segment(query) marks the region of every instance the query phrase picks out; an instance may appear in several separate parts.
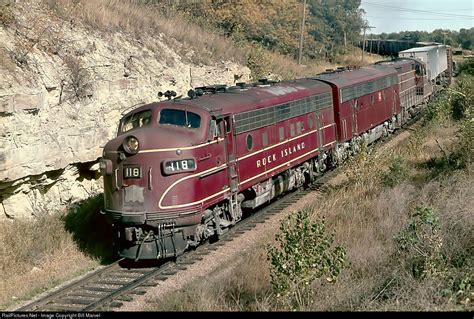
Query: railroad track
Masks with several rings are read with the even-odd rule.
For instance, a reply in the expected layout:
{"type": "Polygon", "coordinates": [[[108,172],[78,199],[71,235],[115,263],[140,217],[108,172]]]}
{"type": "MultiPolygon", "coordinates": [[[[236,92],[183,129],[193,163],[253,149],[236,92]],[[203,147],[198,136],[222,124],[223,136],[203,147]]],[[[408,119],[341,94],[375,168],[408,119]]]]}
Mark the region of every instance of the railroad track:
{"type": "MultiPolygon", "coordinates": [[[[51,293],[37,300],[20,307],[15,311],[107,311],[122,306],[123,302],[133,300],[133,296],[145,294],[147,288],[156,286],[178,272],[186,269],[190,265],[202,259],[206,255],[227,242],[231,241],[277,214],[311,192],[323,192],[327,181],[341,170],[342,165],[326,173],[306,188],[301,188],[292,192],[282,195],[246,218],[220,236],[219,241],[212,243],[207,242],[173,260],[163,261],[142,262],[138,263],[122,259],[106,267],[96,271],[51,293]]],[[[405,125],[403,129],[397,131],[381,141],[375,143],[376,147],[383,145],[414,124],[419,119],[420,113],[405,125]]]]}

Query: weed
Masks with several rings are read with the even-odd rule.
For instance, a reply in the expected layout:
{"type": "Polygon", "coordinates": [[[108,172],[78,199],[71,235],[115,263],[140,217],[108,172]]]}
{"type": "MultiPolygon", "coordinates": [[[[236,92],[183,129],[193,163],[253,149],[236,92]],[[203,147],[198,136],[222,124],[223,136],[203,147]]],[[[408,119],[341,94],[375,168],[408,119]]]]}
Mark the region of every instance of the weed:
{"type": "Polygon", "coordinates": [[[271,61],[265,53],[265,49],[262,48],[258,46],[248,54],[247,59],[247,66],[250,68],[253,79],[266,78],[270,72],[270,67],[271,61]]]}
{"type": "Polygon", "coordinates": [[[92,95],[91,91],[92,87],[91,76],[88,70],[84,68],[80,59],[72,56],[67,56],[64,58],[64,62],[68,70],[68,78],[66,81],[67,86],[68,86],[72,93],[72,98],[77,100],[81,100],[92,95]]]}
{"type": "Polygon", "coordinates": [[[324,219],[318,222],[311,223],[309,217],[309,211],[305,209],[289,216],[286,221],[281,224],[280,231],[275,237],[279,247],[271,246],[268,250],[268,257],[271,263],[271,269],[270,273],[272,286],[279,297],[289,297],[288,301],[292,307],[301,309],[311,303],[311,297],[312,293],[310,288],[313,281],[325,275],[328,281],[333,282],[346,265],[346,249],[342,246],[334,246],[334,234],[328,233],[324,219]]]}
{"type": "Polygon", "coordinates": [[[438,271],[440,267],[441,253],[441,249],[443,245],[443,240],[440,234],[440,222],[435,210],[429,207],[417,207],[411,218],[410,224],[396,236],[400,254],[406,254],[408,262],[411,267],[412,273],[415,278],[423,278],[438,271]]]}
{"type": "Polygon", "coordinates": [[[0,309],[5,309],[9,305],[19,300],[31,298],[32,294],[41,292],[63,281],[73,278],[79,274],[97,265],[95,261],[89,258],[79,251],[70,233],[65,230],[61,213],[51,215],[41,214],[35,219],[22,219],[0,222],[0,260],[0,309]]]}
{"type": "Polygon", "coordinates": [[[389,187],[393,187],[399,184],[404,180],[405,180],[408,175],[408,168],[406,160],[398,156],[392,159],[389,169],[382,177],[382,185],[389,187]]]}

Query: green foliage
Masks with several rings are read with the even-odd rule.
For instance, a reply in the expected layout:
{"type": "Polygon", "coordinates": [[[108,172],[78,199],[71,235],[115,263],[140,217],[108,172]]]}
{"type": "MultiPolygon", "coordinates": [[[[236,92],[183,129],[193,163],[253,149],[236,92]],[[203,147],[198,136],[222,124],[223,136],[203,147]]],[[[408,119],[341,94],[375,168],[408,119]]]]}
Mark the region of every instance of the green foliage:
{"type": "Polygon", "coordinates": [[[461,47],[465,49],[472,49],[474,44],[474,27],[469,28],[471,29],[463,29],[465,28],[460,29],[458,37],[458,41],[461,47]]]}
{"type": "Polygon", "coordinates": [[[443,43],[455,47],[459,46],[465,49],[472,49],[472,44],[474,44],[474,27],[467,30],[463,28],[458,31],[438,29],[433,30],[432,32],[422,31],[405,31],[394,33],[382,33],[375,36],[382,39],[404,40],[416,42],[422,41],[443,43]]]}
{"type": "Polygon", "coordinates": [[[249,52],[247,58],[247,65],[250,69],[252,78],[255,79],[266,78],[269,73],[270,73],[271,63],[270,59],[263,48],[259,46],[256,46],[255,49],[249,52]]]}
{"type": "Polygon", "coordinates": [[[310,302],[310,286],[313,281],[323,276],[330,282],[335,280],[346,264],[346,251],[344,247],[339,245],[334,247],[334,234],[328,234],[324,219],[315,223],[311,223],[308,210],[304,209],[288,217],[280,226],[280,231],[275,237],[280,247],[270,247],[268,251],[268,257],[271,263],[270,277],[274,291],[280,296],[288,297],[288,300],[293,307],[299,307],[310,302]]]}
{"type": "MultiPolygon", "coordinates": [[[[474,106],[474,89],[473,76],[471,75],[462,74],[461,76],[457,77],[456,82],[454,89],[450,89],[450,104],[451,108],[452,118],[456,120],[460,120],[464,118],[472,117],[473,110],[474,106]]],[[[474,58],[473,62],[468,70],[474,71],[474,58]]]]}
{"type": "Polygon", "coordinates": [[[455,229],[449,220],[444,220],[444,227],[436,211],[433,208],[421,206],[416,208],[407,227],[401,230],[395,238],[398,245],[398,256],[410,269],[414,278],[420,280],[429,279],[437,283],[435,289],[438,289],[437,293],[440,297],[448,299],[457,304],[462,304],[467,307],[471,301],[472,295],[472,263],[473,261],[469,246],[459,251],[452,254],[452,248],[447,237],[455,229]],[[449,227],[448,232],[446,227],[449,227]]]}
{"type": "MultiPolygon", "coordinates": [[[[219,30],[224,36],[232,38],[236,42],[245,41],[282,54],[297,57],[299,52],[303,6],[302,1],[284,0],[275,1],[267,0],[249,0],[237,1],[213,0],[193,1],[180,0],[174,2],[172,6],[173,9],[184,13],[194,21],[203,26],[219,30]]],[[[361,1],[331,0],[311,0],[307,2],[305,13],[305,24],[303,32],[303,55],[310,58],[321,57],[334,57],[334,52],[340,52],[339,48],[359,39],[361,28],[363,24],[362,12],[359,8],[361,1]]],[[[169,0],[158,0],[153,2],[169,6],[169,0]]]]}
{"type": "Polygon", "coordinates": [[[441,290],[441,295],[446,298],[459,304],[463,304],[468,307],[472,297],[472,282],[473,280],[472,275],[469,275],[462,271],[456,271],[455,269],[451,269],[452,271],[447,273],[445,279],[446,283],[445,288],[441,290]]]}
{"type": "Polygon", "coordinates": [[[465,166],[470,163],[474,162],[474,118],[471,112],[470,117],[466,118],[461,124],[459,135],[460,151],[460,158],[464,165],[465,166]]]}
{"type": "Polygon", "coordinates": [[[360,8],[361,0],[348,1],[342,0],[308,0],[310,12],[309,21],[309,32],[317,43],[316,52],[332,61],[337,54],[344,54],[346,46],[360,39],[360,32],[364,25],[364,21],[362,17],[364,10],[360,8]]]}
{"type": "Polygon", "coordinates": [[[434,100],[429,103],[426,109],[425,117],[423,119],[423,124],[424,126],[430,123],[446,123],[451,117],[450,102],[448,94],[443,93],[434,100]]]}
{"type": "Polygon", "coordinates": [[[400,254],[405,257],[412,271],[413,276],[418,279],[424,278],[428,275],[436,273],[440,269],[441,251],[443,241],[440,232],[440,222],[435,210],[429,207],[417,207],[411,218],[408,226],[399,232],[395,239],[398,245],[398,249],[400,254]]]}
{"type": "Polygon", "coordinates": [[[399,184],[408,177],[408,166],[406,160],[401,157],[395,157],[391,162],[389,169],[382,177],[382,183],[384,186],[393,187],[399,184]]]}
{"type": "Polygon", "coordinates": [[[458,66],[458,71],[460,74],[473,75],[474,75],[474,58],[468,58],[467,60],[462,63],[458,66]]]}
{"type": "Polygon", "coordinates": [[[461,121],[458,137],[458,152],[452,156],[456,156],[460,166],[463,167],[472,162],[474,158],[474,85],[473,76],[469,75],[463,75],[457,78],[455,89],[451,90],[450,102],[451,106],[451,112],[453,119],[461,121]]]}
{"type": "Polygon", "coordinates": [[[104,215],[100,214],[100,210],[103,206],[103,195],[101,194],[82,201],[70,208],[68,213],[64,217],[64,225],[66,230],[74,235],[72,236],[82,251],[91,256],[99,258],[102,263],[108,263],[116,259],[116,253],[113,248],[114,235],[114,229],[105,219],[104,215]]]}

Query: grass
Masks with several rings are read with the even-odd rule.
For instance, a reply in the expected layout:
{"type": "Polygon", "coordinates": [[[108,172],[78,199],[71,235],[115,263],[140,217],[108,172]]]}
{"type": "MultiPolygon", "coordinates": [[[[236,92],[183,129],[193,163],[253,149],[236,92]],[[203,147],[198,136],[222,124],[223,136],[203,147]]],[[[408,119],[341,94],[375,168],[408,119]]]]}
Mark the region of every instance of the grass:
{"type": "Polygon", "coordinates": [[[65,230],[62,218],[58,215],[45,215],[35,220],[16,220],[12,221],[6,220],[0,222],[0,268],[0,309],[6,310],[8,306],[29,298],[49,288],[98,266],[97,260],[80,251],[71,233],[65,230]]]}
{"type": "Polygon", "coordinates": [[[363,64],[361,60],[361,50],[357,48],[350,49],[348,53],[338,57],[334,64],[326,61],[308,61],[303,65],[298,65],[294,58],[266,50],[255,44],[245,43],[236,44],[231,40],[203,28],[189,21],[189,18],[180,13],[165,9],[161,6],[132,0],[127,1],[111,0],[83,1],[59,0],[44,0],[47,5],[60,17],[69,21],[70,17],[74,17],[74,21],[80,21],[86,26],[106,33],[119,32],[128,34],[153,50],[159,55],[162,50],[153,39],[157,37],[172,48],[186,61],[195,63],[212,64],[227,60],[232,60],[250,67],[254,81],[260,78],[283,79],[289,79],[317,74],[329,68],[334,69],[338,66],[368,64],[383,59],[379,56],[366,54],[363,64]]]}
{"type": "MultiPolygon", "coordinates": [[[[101,0],[95,1],[46,0],[44,0],[46,4],[59,16],[69,20],[73,17],[87,26],[107,33],[118,32],[132,35],[135,39],[148,40],[150,36],[159,38],[179,52],[183,52],[182,57],[190,57],[192,61],[208,63],[218,59],[233,59],[239,62],[244,62],[246,52],[234,46],[231,41],[205,30],[194,24],[187,22],[185,18],[170,11],[164,10],[162,6],[150,4],[142,4],[138,1],[101,0]]],[[[145,41],[144,45],[152,45],[150,41],[145,41]]]]}
{"type": "Polygon", "coordinates": [[[96,196],[74,206],[67,213],[41,214],[34,220],[21,219],[0,221],[0,279],[0,310],[4,310],[11,305],[16,304],[48,289],[97,267],[101,264],[109,263],[116,258],[113,247],[111,227],[98,212],[102,204],[102,196],[96,196]]]}

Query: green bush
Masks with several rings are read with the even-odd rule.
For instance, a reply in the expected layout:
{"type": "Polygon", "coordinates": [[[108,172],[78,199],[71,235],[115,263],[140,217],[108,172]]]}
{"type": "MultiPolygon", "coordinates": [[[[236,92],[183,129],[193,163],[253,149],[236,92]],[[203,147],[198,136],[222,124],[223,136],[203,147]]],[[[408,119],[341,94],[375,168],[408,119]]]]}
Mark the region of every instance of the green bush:
{"type": "Polygon", "coordinates": [[[440,222],[436,212],[433,208],[427,207],[417,207],[411,217],[409,225],[405,228],[401,230],[395,238],[398,245],[398,250],[400,255],[404,256],[411,270],[414,277],[418,279],[422,279],[439,271],[441,267],[441,250],[443,242],[440,232],[440,222]]]}
{"type": "Polygon", "coordinates": [[[467,60],[460,64],[458,70],[459,73],[462,74],[474,75],[474,58],[467,58],[467,60]]]}
{"type": "Polygon", "coordinates": [[[247,60],[247,65],[250,69],[252,78],[256,80],[267,77],[270,72],[271,68],[271,61],[269,57],[266,53],[266,50],[256,44],[253,49],[248,53],[247,60]]]}
{"type": "Polygon", "coordinates": [[[393,187],[405,180],[408,175],[408,167],[406,162],[407,161],[400,157],[394,157],[390,165],[389,171],[385,173],[382,177],[382,184],[389,187],[393,187]]]}
{"type": "Polygon", "coordinates": [[[426,109],[426,113],[423,122],[423,127],[431,122],[446,123],[451,116],[451,111],[449,95],[445,93],[443,93],[436,98],[436,99],[429,103],[426,109]]]}
{"type": "Polygon", "coordinates": [[[270,275],[273,288],[279,297],[287,297],[279,300],[287,302],[295,309],[309,304],[312,300],[310,283],[324,275],[329,282],[334,281],[346,264],[346,249],[339,245],[334,247],[334,234],[328,234],[324,219],[311,224],[308,210],[304,209],[288,217],[280,226],[280,232],[275,236],[279,247],[270,247],[268,251],[268,257],[271,263],[270,275]]]}
{"type": "Polygon", "coordinates": [[[450,101],[452,117],[456,120],[460,120],[470,115],[472,112],[474,101],[474,90],[473,77],[471,76],[463,75],[457,78],[455,87],[452,89],[450,89],[450,101]]]}
{"type": "Polygon", "coordinates": [[[452,100],[453,118],[461,120],[459,135],[459,140],[460,158],[464,166],[472,162],[474,158],[474,82],[472,76],[464,76],[457,79],[457,86],[458,94],[456,94],[456,98],[452,100]]]}

